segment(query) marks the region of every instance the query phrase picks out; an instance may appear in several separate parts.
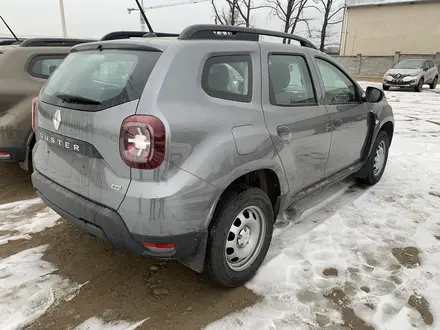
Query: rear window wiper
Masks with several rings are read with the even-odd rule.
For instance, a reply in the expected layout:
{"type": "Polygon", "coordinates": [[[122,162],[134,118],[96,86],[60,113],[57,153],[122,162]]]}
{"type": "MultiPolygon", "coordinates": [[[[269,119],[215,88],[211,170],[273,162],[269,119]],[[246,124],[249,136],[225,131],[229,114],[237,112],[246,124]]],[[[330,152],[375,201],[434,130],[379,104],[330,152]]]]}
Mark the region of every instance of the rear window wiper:
{"type": "Polygon", "coordinates": [[[65,102],[70,103],[78,103],[82,104],[99,105],[101,104],[101,102],[93,99],[88,98],[83,96],[71,94],[63,93],[56,93],[55,96],[65,102]]]}

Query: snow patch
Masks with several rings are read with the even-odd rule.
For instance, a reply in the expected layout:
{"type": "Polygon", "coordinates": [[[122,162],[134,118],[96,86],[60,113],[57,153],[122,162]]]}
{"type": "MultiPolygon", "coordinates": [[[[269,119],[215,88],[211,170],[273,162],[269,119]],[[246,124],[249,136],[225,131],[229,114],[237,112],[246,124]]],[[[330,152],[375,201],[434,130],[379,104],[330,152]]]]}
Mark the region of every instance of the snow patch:
{"type": "Polygon", "coordinates": [[[56,305],[61,301],[72,299],[77,293],[81,286],[52,273],[58,270],[51,264],[41,259],[48,245],[44,245],[39,247],[28,249],[4,259],[0,260],[0,329],[5,330],[12,330],[19,329],[31,323],[46,312],[49,307],[56,305]]]}
{"type": "Polygon", "coordinates": [[[149,318],[143,320],[136,323],[129,323],[124,321],[120,321],[107,323],[95,317],[92,317],[81,324],[73,330],[134,330],[136,329],[149,319],[149,318]]]}
{"type": "Polygon", "coordinates": [[[31,239],[30,233],[37,233],[55,226],[60,218],[60,216],[48,207],[44,207],[44,203],[41,199],[38,198],[29,200],[0,205],[0,245],[5,244],[12,240],[27,239],[31,239]],[[29,210],[32,207],[37,207],[41,205],[41,210],[36,213],[29,210]]]}
{"type": "Polygon", "coordinates": [[[297,206],[289,219],[279,219],[284,227],[277,227],[267,258],[257,274],[246,286],[263,297],[262,301],[242,311],[230,315],[209,325],[206,329],[318,329],[327,327],[338,328],[347,321],[343,314],[350,310],[350,316],[356,318],[353,323],[344,325],[357,329],[355,322],[365,322],[375,329],[414,329],[423,330],[440,328],[440,218],[438,214],[439,197],[433,192],[440,191],[440,126],[432,122],[440,122],[440,96],[427,90],[420,93],[393,91],[386,93],[395,114],[395,135],[392,142],[387,168],[381,181],[375,186],[365,190],[359,187],[341,184],[317,195],[307,201],[310,205],[297,206]],[[396,250],[410,247],[417,251],[421,264],[414,264],[412,260],[405,262],[395,257],[396,250]],[[411,297],[424,298],[428,304],[427,308],[434,318],[431,325],[426,313],[421,313],[410,303],[411,297]],[[337,270],[337,276],[325,276],[324,269],[333,268],[337,270]],[[336,288],[341,297],[337,303],[330,298],[336,288]]]}

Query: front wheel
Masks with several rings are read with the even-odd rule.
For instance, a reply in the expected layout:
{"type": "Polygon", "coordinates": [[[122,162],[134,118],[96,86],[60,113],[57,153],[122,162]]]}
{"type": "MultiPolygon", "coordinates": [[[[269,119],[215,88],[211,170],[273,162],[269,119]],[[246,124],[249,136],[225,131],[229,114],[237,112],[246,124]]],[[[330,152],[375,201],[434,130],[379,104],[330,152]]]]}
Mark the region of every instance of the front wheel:
{"type": "Polygon", "coordinates": [[[415,91],[417,92],[421,92],[423,88],[424,84],[424,78],[421,78],[418,83],[416,87],[415,86],[415,91]]]}
{"type": "Polygon", "coordinates": [[[437,86],[438,81],[438,77],[435,77],[434,81],[430,84],[430,89],[432,90],[436,88],[437,86]]]}
{"type": "Polygon", "coordinates": [[[358,174],[358,182],[369,185],[375,185],[381,178],[384,172],[387,163],[389,150],[389,137],[385,131],[380,131],[373,146],[372,151],[367,161],[363,167],[358,174]]]}
{"type": "Polygon", "coordinates": [[[209,235],[206,258],[205,271],[209,278],[216,283],[224,287],[236,287],[244,284],[254,276],[265,258],[272,238],[274,213],[271,202],[267,195],[260,189],[241,185],[231,189],[227,196],[222,199],[215,213],[209,235]]]}

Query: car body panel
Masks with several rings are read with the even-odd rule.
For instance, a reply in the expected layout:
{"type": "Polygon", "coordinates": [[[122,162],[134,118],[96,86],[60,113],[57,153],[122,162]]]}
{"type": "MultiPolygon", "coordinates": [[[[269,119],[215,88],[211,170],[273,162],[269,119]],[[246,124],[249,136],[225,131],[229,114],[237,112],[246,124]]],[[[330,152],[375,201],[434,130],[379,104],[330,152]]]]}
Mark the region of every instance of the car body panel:
{"type": "Polygon", "coordinates": [[[39,102],[37,116],[37,137],[33,152],[34,168],[46,177],[78,194],[114,209],[118,208],[124,197],[130,183],[130,169],[123,161],[119,154],[119,132],[122,121],[135,112],[137,100],[102,111],[96,112],[87,112],[74,110],[39,102]],[[54,128],[53,118],[58,110],[60,114],[61,122],[58,129],[54,128]],[[89,149],[94,149],[93,154],[87,151],[89,149]]]}
{"type": "Polygon", "coordinates": [[[362,93],[357,83],[350,76],[347,71],[329,56],[324,56],[313,51],[315,60],[312,64],[317,73],[318,79],[322,90],[325,90],[324,82],[318,66],[315,61],[319,59],[323,60],[348,78],[355,88],[356,96],[356,101],[348,103],[330,104],[326,100],[325,105],[330,115],[330,121],[332,129],[331,138],[331,146],[328,159],[325,170],[325,176],[328,177],[337,172],[361,160],[362,156],[362,149],[368,136],[368,113],[369,111],[368,104],[362,100],[362,93]]]}
{"type": "Polygon", "coordinates": [[[320,87],[315,85],[315,92],[318,104],[310,106],[280,106],[272,105],[269,99],[269,72],[268,59],[269,55],[287,55],[300,56],[309,61],[308,53],[304,48],[296,46],[277,45],[262,42],[261,46],[262,86],[263,95],[262,100],[266,124],[272,140],[281,159],[285,171],[291,194],[295,194],[305,187],[320,181],[324,176],[325,167],[327,162],[331,138],[331,132],[328,126],[330,122],[329,114],[322,101],[322,95],[320,87]],[[290,135],[281,135],[283,128],[290,135]]]}
{"type": "Polygon", "coordinates": [[[0,149],[5,148],[18,148],[22,150],[26,150],[22,157],[13,161],[23,162],[22,166],[28,170],[28,165],[26,161],[30,148],[30,144],[33,143],[31,123],[32,122],[31,103],[32,99],[37,96],[39,92],[48,79],[32,76],[28,71],[29,64],[34,57],[47,55],[49,56],[66,57],[70,50],[70,47],[30,47],[6,46],[9,50],[0,56],[0,117],[1,125],[8,134],[0,134],[0,149]]]}

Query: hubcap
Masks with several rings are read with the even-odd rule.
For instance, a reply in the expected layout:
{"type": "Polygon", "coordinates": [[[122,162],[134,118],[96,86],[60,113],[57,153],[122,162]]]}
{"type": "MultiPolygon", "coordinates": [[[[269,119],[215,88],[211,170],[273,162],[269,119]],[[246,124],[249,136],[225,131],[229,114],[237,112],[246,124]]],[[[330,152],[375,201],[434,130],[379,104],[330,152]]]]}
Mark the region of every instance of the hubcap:
{"type": "Polygon", "coordinates": [[[238,214],[230,227],[226,242],[225,254],[227,263],[230,268],[235,271],[241,271],[245,269],[254,262],[261,250],[264,241],[265,233],[265,216],[261,208],[257,206],[248,206],[240,212],[238,214]]]}
{"type": "Polygon", "coordinates": [[[384,140],[383,142],[382,140],[379,144],[377,149],[376,152],[374,160],[374,166],[373,164],[374,169],[373,172],[376,177],[382,170],[385,162],[386,157],[385,144],[384,140]]]}

